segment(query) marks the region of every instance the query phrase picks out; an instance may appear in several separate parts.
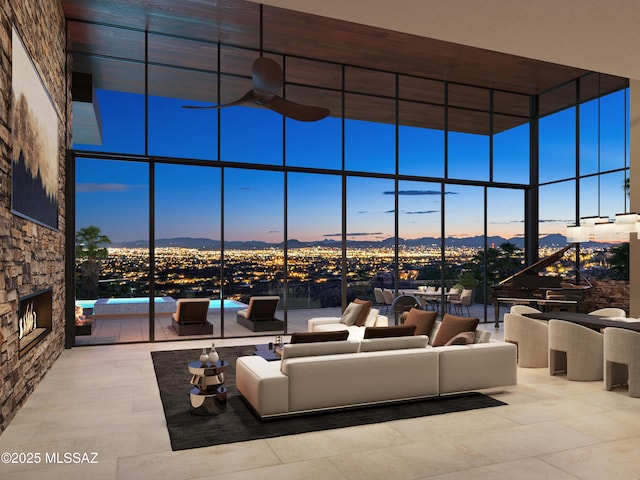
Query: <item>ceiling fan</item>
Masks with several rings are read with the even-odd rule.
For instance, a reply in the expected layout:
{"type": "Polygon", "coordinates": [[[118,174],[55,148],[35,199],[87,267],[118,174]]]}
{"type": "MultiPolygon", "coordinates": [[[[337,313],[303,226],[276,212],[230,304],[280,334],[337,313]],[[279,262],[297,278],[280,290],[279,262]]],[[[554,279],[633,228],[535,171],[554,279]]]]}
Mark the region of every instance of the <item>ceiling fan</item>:
{"type": "Polygon", "coordinates": [[[259,57],[252,64],[252,76],[253,88],[240,98],[224,105],[201,106],[184,106],[184,108],[197,109],[216,109],[245,104],[254,104],[268,108],[287,117],[302,121],[315,121],[323,119],[330,114],[330,110],[326,108],[300,104],[285,99],[277,95],[282,87],[284,80],[284,74],[279,64],[273,60],[265,57],[259,57]]]}

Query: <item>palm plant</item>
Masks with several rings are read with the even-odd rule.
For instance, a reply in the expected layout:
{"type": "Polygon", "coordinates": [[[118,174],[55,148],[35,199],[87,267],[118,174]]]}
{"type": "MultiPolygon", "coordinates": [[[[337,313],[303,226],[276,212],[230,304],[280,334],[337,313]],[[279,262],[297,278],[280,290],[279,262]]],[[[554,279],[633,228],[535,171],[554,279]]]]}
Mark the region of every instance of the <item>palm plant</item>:
{"type": "Polygon", "coordinates": [[[101,267],[101,260],[107,258],[108,252],[105,246],[112,243],[108,236],[102,234],[100,228],[92,225],[79,230],[76,234],[75,253],[76,259],[84,258],[84,260],[80,265],[81,288],[79,293],[79,297],[84,298],[98,298],[98,293],[99,279],[101,267]]]}

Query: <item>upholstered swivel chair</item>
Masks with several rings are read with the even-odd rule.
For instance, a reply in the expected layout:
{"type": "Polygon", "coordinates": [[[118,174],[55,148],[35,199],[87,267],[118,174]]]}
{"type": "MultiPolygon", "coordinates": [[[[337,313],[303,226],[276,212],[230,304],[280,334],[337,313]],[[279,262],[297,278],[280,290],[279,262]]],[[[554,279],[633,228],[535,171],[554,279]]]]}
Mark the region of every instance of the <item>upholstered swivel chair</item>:
{"type": "Polygon", "coordinates": [[[604,335],[587,327],[569,322],[552,319],[549,323],[549,368],[550,376],[566,370],[567,380],[584,381],[594,381],[603,379],[603,365],[604,335]]]}
{"type": "Polygon", "coordinates": [[[606,390],[611,390],[614,386],[628,384],[629,397],[640,397],[640,332],[613,327],[609,327],[604,329],[604,381],[606,390]]]}
{"type": "Polygon", "coordinates": [[[603,308],[595,310],[589,313],[589,315],[603,316],[610,317],[617,317],[626,318],[626,311],[620,308],[606,307],[608,308],[603,308]]]}
{"type": "Polygon", "coordinates": [[[525,368],[543,368],[548,366],[549,345],[548,341],[549,337],[549,327],[547,322],[533,319],[517,314],[504,314],[504,340],[517,345],[518,366],[525,368]]]}
{"type": "Polygon", "coordinates": [[[533,307],[531,307],[527,305],[516,304],[511,306],[510,311],[511,314],[516,314],[523,315],[529,313],[542,313],[541,311],[533,307]]]}
{"type": "Polygon", "coordinates": [[[412,308],[420,309],[421,307],[419,300],[415,296],[409,295],[400,295],[393,300],[391,308],[394,314],[394,322],[397,326],[399,319],[403,312],[408,312],[412,308]]]}

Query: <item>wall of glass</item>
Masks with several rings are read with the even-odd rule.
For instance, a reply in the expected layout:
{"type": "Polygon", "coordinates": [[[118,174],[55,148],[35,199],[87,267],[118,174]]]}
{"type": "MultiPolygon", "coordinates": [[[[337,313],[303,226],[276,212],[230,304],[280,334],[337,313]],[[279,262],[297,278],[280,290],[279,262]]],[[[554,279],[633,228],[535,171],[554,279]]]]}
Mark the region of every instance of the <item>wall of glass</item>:
{"type": "MultiPolygon", "coordinates": [[[[236,322],[237,311],[248,304],[251,296],[276,295],[280,298],[275,316],[286,323],[273,334],[306,330],[309,316],[336,316],[354,298],[370,300],[381,308],[372,292],[375,286],[397,292],[427,285],[450,287],[463,282],[474,288],[475,315],[485,319],[488,288],[496,280],[495,252],[508,260],[500,273],[509,274],[522,267],[525,224],[525,192],[538,189],[530,172],[537,159],[531,152],[539,151],[540,220],[533,230],[543,235],[557,235],[556,246],[561,248],[565,224],[574,222],[577,210],[625,209],[624,193],[615,200],[601,200],[598,207],[581,193],[597,188],[608,197],[628,176],[627,117],[607,123],[593,118],[596,112],[625,110],[628,94],[615,91],[595,105],[591,99],[580,105],[576,93],[551,93],[539,101],[540,120],[534,113],[534,100],[526,95],[263,52],[284,66],[285,80],[281,95],[293,101],[330,107],[332,115],[318,122],[299,122],[256,105],[216,108],[236,100],[252,88],[250,74],[257,51],[241,47],[96,25],[105,34],[131,36],[131,48],[103,52],[73,51],[75,69],[105,73],[97,89],[103,136],[100,145],[74,144],[76,179],[76,231],[95,224],[112,242],[99,280],[126,279],[114,293],[78,291],[78,299],[90,301],[106,296],[155,296],[174,304],[179,298],[203,296],[215,300],[207,314],[215,337],[256,335],[236,322]],[[576,175],[578,158],[585,170],[578,189],[576,175]],[[595,145],[590,138],[596,131],[599,138],[595,145]]],[[[154,304],[155,316],[138,333],[135,341],[176,339],[167,305],[154,304]]],[[[135,339],[129,334],[123,337],[91,335],[90,343],[111,343],[135,339]]]]}

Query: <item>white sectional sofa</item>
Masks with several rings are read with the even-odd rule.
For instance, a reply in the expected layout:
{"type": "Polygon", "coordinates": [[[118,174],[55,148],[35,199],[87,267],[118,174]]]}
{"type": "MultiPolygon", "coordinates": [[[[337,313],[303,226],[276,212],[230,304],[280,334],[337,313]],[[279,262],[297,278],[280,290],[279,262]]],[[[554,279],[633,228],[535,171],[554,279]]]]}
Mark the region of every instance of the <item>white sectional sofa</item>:
{"type": "Polygon", "coordinates": [[[357,341],[325,342],[284,345],[281,361],[269,362],[258,356],[239,357],[236,364],[236,384],[239,391],[259,416],[263,418],[298,413],[436,396],[460,392],[491,389],[515,385],[517,379],[516,346],[510,343],[494,342],[434,348],[428,345],[428,336],[414,336],[368,339],[357,341]]]}

